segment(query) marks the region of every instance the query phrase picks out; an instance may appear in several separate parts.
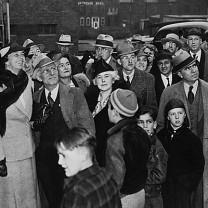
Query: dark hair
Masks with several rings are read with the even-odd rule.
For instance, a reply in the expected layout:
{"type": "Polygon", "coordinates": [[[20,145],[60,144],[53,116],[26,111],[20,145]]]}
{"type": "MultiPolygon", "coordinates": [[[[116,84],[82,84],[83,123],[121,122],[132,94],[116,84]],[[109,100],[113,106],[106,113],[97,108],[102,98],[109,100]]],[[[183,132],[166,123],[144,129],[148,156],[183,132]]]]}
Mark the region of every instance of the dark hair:
{"type": "MultiPolygon", "coordinates": [[[[184,106],[184,104],[181,100],[177,98],[174,98],[170,100],[169,101],[166,105],[165,108],[165,115],[166,123],[168,123],[168,118],[167,120],[168,114],[168,112],[173,109],[176,108],[183,108],[186,114],[185,104],[184,106]]],[[[187,116],[184,120],[184,124],[185,122],[187,126],[189,126],[189,122],[187,116]]]]}
{"type": "Polygon", "coordinates": [[[70,130],[68,129],[57,138],[54,144],[56,148],[61,145],[59,144],[62,143],[67,150],[71,150],[80,146],[84,146],[88,148],[91,155],[91,157],[93,157],[95,148],[96,148],[96,140],[94,136],[87,130],[81,127],[75,127],[70,130]]]}
{"type": "Polygon", "coordinates": [[[137,112],[136,115],[136,116],[138,119],[141,115],[148,114],[152,117],[153,121],[156,121],[158,111],[157,108],[148,106],[141,106],[137,112]]]}
{"type": "Polygon", "coordinates": [[[60,60],[62,58],[67,58],[68,59],[70,64],[71,64],[71,69],[73,73],[74,67],[74,63],[72,63],[70,57],[68,53],[64,53],[59,59],[60,60]]]}

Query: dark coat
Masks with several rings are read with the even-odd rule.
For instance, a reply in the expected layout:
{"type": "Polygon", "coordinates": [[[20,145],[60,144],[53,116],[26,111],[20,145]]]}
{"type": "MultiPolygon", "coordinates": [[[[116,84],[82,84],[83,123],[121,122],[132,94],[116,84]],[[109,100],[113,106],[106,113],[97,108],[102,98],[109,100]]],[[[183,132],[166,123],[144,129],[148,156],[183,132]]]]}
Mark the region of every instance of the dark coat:
{"type": "Polygon", "coordinates": [[[146,132],[142,128],[137,125],[137,119],[133,118],[126,118],[121,120],[117,123],[108,131],[109,138],[108,138],[106,154],[106,168],[112,172],[114,178],[121,189],[120,192],[125,195],[136,193],[144,188],[147,177],[147,169],[146,165],[148,158],[150,149],[150,145],[149,138],[146,132]]]}
{"type": "MultiPolygon", "coordinates": [[[[165,88],[162,78],[160,73],[156,75],[155,76],[155,89],[157,101],[158,106],[159,106],[160,98],[162,93],[165,88]]],[[[173,74],[172,79],[172,85],[179,82],[180,80],[181,82],[181,78],[176,74],[173,74]]]]}

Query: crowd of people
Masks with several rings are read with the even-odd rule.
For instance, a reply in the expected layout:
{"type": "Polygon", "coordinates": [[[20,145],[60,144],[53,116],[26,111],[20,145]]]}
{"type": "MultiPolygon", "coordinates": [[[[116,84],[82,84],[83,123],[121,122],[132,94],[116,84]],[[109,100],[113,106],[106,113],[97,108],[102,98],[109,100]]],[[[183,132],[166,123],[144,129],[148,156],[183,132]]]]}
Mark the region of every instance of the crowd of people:
{"type": "Polygon", "coordinates": [[[137,34],[115,45],[113,37],[108,34],[99,34],[95,41],[95,49],[94,53],[86,51],[81,61],[71,53],[70,48],[73,44],[70,34],[61,35],[56,43],[58,49],[44,54],[45,46],[27,39],[22,46],[16,43],[10,43],[0,49],[0,193],[0,207],[9,208],[40,208],[45,206],[51,208],[153,208],[208,208],[208,118],[207,114],[208,104],[208,52],[201,46],[206,35],[198,28],[191,28],[183,37],[171,32],[161,39],[162,50],[158,50],[153,44],[144,42],[141,35],[137,34]]]}

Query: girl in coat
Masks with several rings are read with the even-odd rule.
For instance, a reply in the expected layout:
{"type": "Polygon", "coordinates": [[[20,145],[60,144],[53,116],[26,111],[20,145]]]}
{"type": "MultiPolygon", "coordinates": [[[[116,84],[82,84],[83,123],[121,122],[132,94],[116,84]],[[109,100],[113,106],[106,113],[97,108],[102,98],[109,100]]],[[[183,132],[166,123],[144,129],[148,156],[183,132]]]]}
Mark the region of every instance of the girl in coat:
{"type": "Polygon", "coordinates": [[[163,193],[164,207],[173,208],[193,208],[191,195],[196,189],[202,177],[203,172],[204,168],[204,159],[202,145],[200,139],[194,134],[191,131],[188,127],[188,119],[186,118],[186,114],[185,107],[183,103],[180,99],[172,98],[166,105],[165,109],[166,123],[166,127],[161,130],[157,135],[169,155],[168,159],[167,174],[166,182],[163,187],[163,193]]]}

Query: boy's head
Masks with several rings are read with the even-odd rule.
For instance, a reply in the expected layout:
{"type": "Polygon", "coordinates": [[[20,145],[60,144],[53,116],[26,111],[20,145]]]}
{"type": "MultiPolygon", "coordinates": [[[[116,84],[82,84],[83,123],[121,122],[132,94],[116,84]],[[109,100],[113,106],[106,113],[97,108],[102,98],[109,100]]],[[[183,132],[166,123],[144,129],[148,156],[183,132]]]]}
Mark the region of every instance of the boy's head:
{"type": "Polygon", "coordinates": [[[109,100],[108,113],[109,118],[110,122],[115,123],[116,123],[120,120],[125,117],[133,117],[138,109],[137,97],[136,96],[134,92],[130,90],[126,90],[122,89],[119,88],[112,92],[109,100]]]}
{"type": "Polygon", "coordinates": [[[174,130],[178,129],[179,128],[183,125],[184,121],[188,126],[188,119],[186,117],[186,112],[184,104],[181,100],[177,98],[173,98],[166,104],[165,111],[165,117],[167,118],[167,122],[170,122],[170,124],[174,130]]]}
{"type": "Polygon", "coordinates": [[[58,164],[62,166],[64,168],[66,176],[69,177],[75,175],[82,170],[83,170],[89,167],[93,164],[93,160],[94,150],[96,146],[96,140],[86,129],[78,127],[76,127],[63,133],[56,141],[55,144],[59,157],[59,159],[58,164]]]}
{"type": "Polygon", "coordinates": [[[137,111],[136,118],[137,116],[138,125],[145,130],[148,135],[149,136],[150,136],[154,133],[154,129],[156,129],[157,125],[156,119],[157,115],[157,109],[152,107],[150,107],[142,106],[138,112],[137,111]]]}

